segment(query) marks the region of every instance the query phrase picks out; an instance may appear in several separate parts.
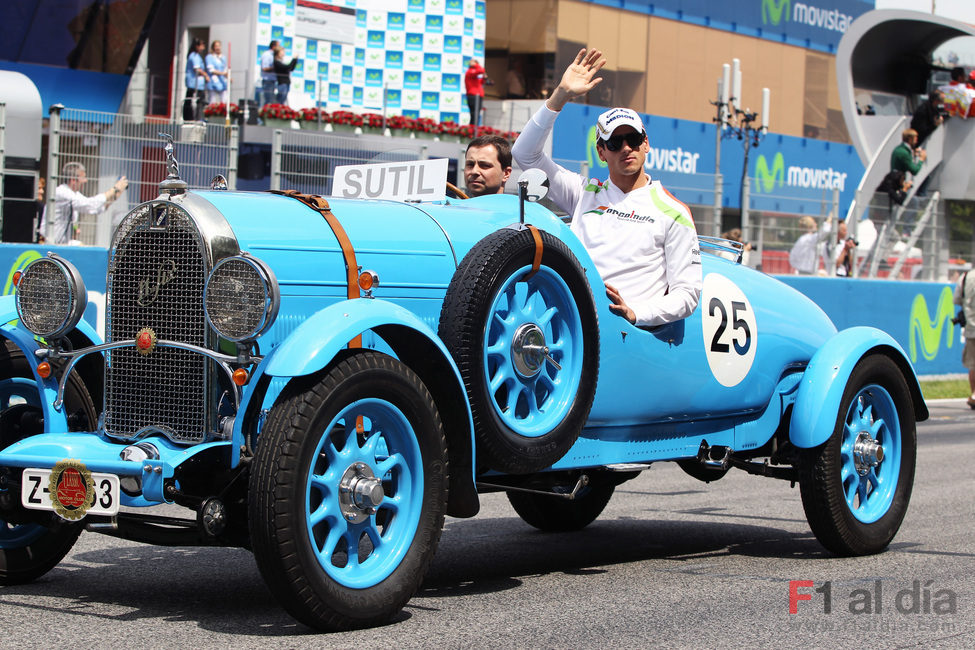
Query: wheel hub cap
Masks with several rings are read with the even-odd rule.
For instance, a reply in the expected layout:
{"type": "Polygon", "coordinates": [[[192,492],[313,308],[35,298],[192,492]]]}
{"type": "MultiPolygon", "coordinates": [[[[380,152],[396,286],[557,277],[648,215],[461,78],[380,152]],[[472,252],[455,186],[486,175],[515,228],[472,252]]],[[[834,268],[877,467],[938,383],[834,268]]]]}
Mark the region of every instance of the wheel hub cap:
{"type": "Polygon", "coordinates": [[[549,353],[544,334],[538,326],[532,323],[527,323],[520,326],[516,331],[512,340],[511,351],[511,358],[517,372],[524,377],[533,377],[539,372],[549,353]]]}
{"type": "Polygon", "coordinates": [[[872,467],[876,467],[884,458],[884,451],[882,446],[878,440],[871,438],[867,433],[860,433],[853,447],[853,451],[857,472],[862,476],[867,474],[872,467]]]}
{"type": "Polygon", "coordinates": [[[339,483],[339,498],[343,515],[349,523],[359,523],[373,515],[385,496],[381,480],[375,476],[369,466],[361,462],[355,462],[344,473],[339,483]]]}

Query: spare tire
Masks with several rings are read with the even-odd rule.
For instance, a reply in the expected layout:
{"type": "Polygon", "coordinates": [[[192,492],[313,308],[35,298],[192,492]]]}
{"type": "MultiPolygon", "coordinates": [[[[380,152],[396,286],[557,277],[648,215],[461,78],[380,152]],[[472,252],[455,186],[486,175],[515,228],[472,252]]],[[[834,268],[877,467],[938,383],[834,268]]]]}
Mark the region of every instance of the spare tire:
{"type": "Polygon", "coordinates": [[[598,324],[591,288],[577,259],[564,243],[545,231],[510,228],[497,231],[477,243],[463,259],[450,283],[441,312],[438,332],[456,361],[464,381],[473,414],[479,466],[507,473],[528,473],[545,469],[561,458],[578,438],[591,408],[597,380],[599,360],[598,324]],[[540,242],[541,258],[536,260],[536,233],[540,242]]]}

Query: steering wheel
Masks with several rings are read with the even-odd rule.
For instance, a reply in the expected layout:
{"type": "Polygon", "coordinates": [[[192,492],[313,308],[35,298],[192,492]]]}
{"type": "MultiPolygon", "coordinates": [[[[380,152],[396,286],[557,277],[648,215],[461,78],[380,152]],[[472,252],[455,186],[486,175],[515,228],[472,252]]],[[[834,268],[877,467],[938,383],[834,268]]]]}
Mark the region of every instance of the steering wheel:
{"type": "Polygon", "coordinates": [[[456,197],[460,199],[468,199],[469,197],[468,195],[453,184],[448,181],[446,183],[446,191],[453,192],[456,197]]]}

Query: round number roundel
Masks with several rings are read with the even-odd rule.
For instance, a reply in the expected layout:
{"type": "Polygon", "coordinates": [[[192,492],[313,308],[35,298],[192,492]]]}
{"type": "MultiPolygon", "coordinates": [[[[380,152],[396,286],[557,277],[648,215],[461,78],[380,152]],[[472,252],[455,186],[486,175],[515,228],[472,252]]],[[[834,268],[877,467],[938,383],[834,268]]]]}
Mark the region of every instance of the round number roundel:
{"type": "Polygon", "coordinates": [[[736,284],[722,275],[711,273],[704,278],[701,301],[699,307],[702,311],[702,320],[704,343],[709,367],[716,380],[723,386],[732,387],[740,383],[747,375],[754,361],[757,344],[757,325],[754,311],[746,296],[736,284]]]}

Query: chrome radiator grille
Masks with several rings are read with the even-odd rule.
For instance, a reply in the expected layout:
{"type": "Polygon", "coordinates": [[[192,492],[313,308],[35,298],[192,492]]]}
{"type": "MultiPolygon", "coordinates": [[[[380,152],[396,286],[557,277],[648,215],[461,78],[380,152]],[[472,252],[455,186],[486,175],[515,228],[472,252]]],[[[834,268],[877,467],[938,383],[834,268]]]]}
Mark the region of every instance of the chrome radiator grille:
{"type": "MultiPolygon", "coordinates": [[[[120,225],[110,257],[107,284],[107,337],[110,342],[135,339],[144,328],[150,328],[158,338],[207,347],[207,329],[203,307],[203,294],[209,266],[202,236],[185,210],[173,204],[157,203],[136,208],[120,225]]],[[[133,346],[109,351],[107,356],[105,402],[105,429],[108,434],[125,439],[132,438],[145,426],[163,429],[174,441],[190,443],[202,441],[210,428],[211,383],[207,357],[187,351],[158,347],[145,355],[133,346]]]]}

